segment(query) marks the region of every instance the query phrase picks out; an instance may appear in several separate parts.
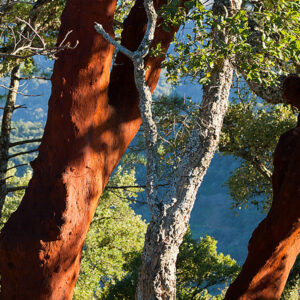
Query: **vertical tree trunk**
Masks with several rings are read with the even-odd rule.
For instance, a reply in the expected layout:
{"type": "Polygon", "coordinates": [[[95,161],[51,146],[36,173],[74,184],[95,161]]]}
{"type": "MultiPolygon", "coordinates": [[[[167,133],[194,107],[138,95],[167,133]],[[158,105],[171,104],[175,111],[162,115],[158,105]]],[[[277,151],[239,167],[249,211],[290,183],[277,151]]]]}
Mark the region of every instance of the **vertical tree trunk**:
{"type": "MultiPolygon", "coordinates": [[[[228,100],[233,78],[233,67],[227,58],[217,64],[211,71],[211,80],[203,89],[203,97],[199,111],[198,124],[191,134],[187,147],[177,171],[171,181],[171,185],[165,198],[159,200],[153,189],[157,188],[155,182],[150,185],[151,189],[147,189],[147,198],[152,214],[152,220],[148,226],[142,259],[142,264],[139,276],[136,298],[140,300],[176,300],[176,263],[178,252],[188,225],[190,216],[199,187],[209,166],[218,144],[223,121],[228,105],[228,100]]],[[[218,0],[214,2],[213,11],[215,15],[225,14],[225,8],[231,16],[241,7],[241,1],[237,0],[230,2],[223,0],[218,0]]],[[[229,37],[228,33],[212,30],[213,43],[226,43],[229,37]]],[[[153,161],[150,170],[155,170],[155,154],[153,148],[148,154],[148,160],[153,161]]],[[[154,125],[148,129],[144,126],[145,130],[155,131],[154,125]]],[[[155,174],[147,178],[151,181],[155,174]]],[[[155,139],[152,139],[151,144],[155,143],[155,139]]]]}
{"type": "MultiPolygon", "coordinates": [[[[100,196],[112,172],[130,142],[137,132],[141,122],[138,104],[138,98],[133,79],[133,68],[131,62],[120,53],[110,76],[113,47],[94,30],[94,21],[102,24],[107,32],[113,35],[112,28],[114,11],[116,0],[68,0],[62,16],[62,23],[58,40],[58,44],[71,29],[73,32],[67,37],[71,45],[75,45],[78,39],[79,45],[73,50],[67,50],[59,54],[59,58],[55,63],[52,79],[52,91],[49,103],[48,117],[38,157],[32,164],[33,176],[25,195],[18,209],[11,217],[1,232],[0,242],[1,299],[71,299],[79,271],[82,246],[100,196]]],[[[138,45],[145,31],[146,19],[141,0],[137,0],[135,6],[124,24],[124,30],[122,40],[126,47],[133,49],[138,45]]],[[[152,93],[157,83],[162,59],[147,57],[146,64],[149,68],[146,77],[152,93]]],[[[163,49],[167,49],[177,27],[166,33],[161,26],[156,30],[154,44],[161,42],[163,49]]],[[[166,2],[157,0],[156,7],[166,2]]]]}
{"type": "Polygon", "coordinates": [[[217,72],[213,74],[211,82],[204,90],[204,95],[200,110],[199,116],[200,126],[192,134],[188,147],[177,172],[172,180],[172,184],[165,198],[156,203],[152,203],[152,219],[147,230],[142,263],[139,279],[137,294],[137,299],[142,300],[155,300],[176,299],[176,262],[179,249],[188,226],[191,212],[196,196],[199,187],[209,166],[218,144],[220,132],[227,107],[230,88],[232,83],[232,75],[233,69],[229,62],[225,61],[217,72]]]}
{"type": "MultiPolygon", "coordinates": [[[[282,135],[279,141],[274,154],[274,171],[272,180],[273,188],[273,202],[270,210],[267,216],[254,231],[248,247],[248,256],[238,277],[231,285],[227,291],[225,299],[231,300],[242,299],[246,300],[257,299],[280,299],[283,290],[290,271],[300,251],[300,188],[300,126],[298,121],[298,126],[282,135]]],[[[284,84],[285,97],[288,102],[300,108],[300,78],[287,78],[284,84]]]]}
{"type": "Polygon", "coordinates": [[[1,126],[0,145],[0,220],[2,216],[2,211],[5,200],[7,193],[6,176],[8,164],[9,156],[8,154],[9,150],[11,127],[12,114],[15,108],[15,103],[19,86],[19,71],[20,65],[16,65],[11,72],[10,83],[10,87],[6,101],[3,114],[1,126]]]}

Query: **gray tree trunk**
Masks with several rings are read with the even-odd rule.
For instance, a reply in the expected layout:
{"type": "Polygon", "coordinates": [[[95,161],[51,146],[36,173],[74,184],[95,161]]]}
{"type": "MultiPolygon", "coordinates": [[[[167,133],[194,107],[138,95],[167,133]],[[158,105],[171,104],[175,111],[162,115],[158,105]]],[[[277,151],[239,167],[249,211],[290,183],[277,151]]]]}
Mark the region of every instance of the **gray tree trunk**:
{"type": "Polygon", "coordinates": [[[3,114],[1,127],[0,146],[0,220],[2,216],[2,211],[5,200],[7,193],[6,177],[9,157],[10,138],[11,128],[12,115],[15,107],[15,103],[19,86],[19,72],[20,66],[18,65],[12,69],[11,74],[10,85],[8,94],[5,105],[3,114]]]}
{"type": "Polygon", "coordinates": [[[209,166],[212,158],[218,145],[221,128],[223,123],[223,119],[227,109],[229,93],[232,81],[233,68],[226,59],[218,71],[214,70],[210,84],[204,88],[204,95],[199,113],[199,127],[193,131],[186,152],[178,169],[173,179],[169,190],[165,199],[161,199],[155,203],[151,203],[152,211],[152,219],[147,230],[143,256],[142,266],[139,277],[137,299],[176,299],[176,262],[179,249],[188,226],[190,216],[194,203],[198,189],[209,166]]]}
{"type": "MultiPolygon", "coordinates": [[[[149,196],[148,190],[148,200],[152,213],[152,219],[147,230],[137,291],[137,300],[168,299],[176,299],[176,261],[180,246],[187,228],[198,189],[209,166],[218,144],[224,117],[227,109],[230,90],[233,78],[233,67],[228,60],[222,60],[211,72],[211,82],[203,88],[203,98],[199,109],[198,126],[192,131],[187,147],[180,164],[173,178],[165,200],[149,196]]],[[[221,14],[225,12],[224,6],[231,15],[241,6],[241,0],[235,0],[231,2],[224,0],[216,0],[213,8],[214,14],[221,14]]],[[[227,33],[213,30],[212,37],[215,43],[228,41],[227,33]]],[[[154,161],[152,151],[148,151],[148,161],[154,161]]],[[[155,168],[155,164],[152,164],[151,173],[155,168]]],[[[155,181],[151,186],[158,186],[155,181]]],[[[145,126],[145,131],[149,130],[145,126]]],[[[153,126],[151,130],[156,130],[153,126]]],[[[148,176],[148,181],[152,179],[148,176]]]]}

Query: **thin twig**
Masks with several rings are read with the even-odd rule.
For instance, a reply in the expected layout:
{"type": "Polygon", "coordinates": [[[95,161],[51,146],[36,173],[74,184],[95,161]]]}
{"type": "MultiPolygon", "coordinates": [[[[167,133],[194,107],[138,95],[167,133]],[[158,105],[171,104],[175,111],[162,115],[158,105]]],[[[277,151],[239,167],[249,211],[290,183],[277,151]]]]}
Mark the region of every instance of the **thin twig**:
{"type": "Polygon", "coordinates": [[[23,108],[25,109],[28,107],[24,104],[16,106],[15,105],[14,110],[15,110],[23,108]]]}

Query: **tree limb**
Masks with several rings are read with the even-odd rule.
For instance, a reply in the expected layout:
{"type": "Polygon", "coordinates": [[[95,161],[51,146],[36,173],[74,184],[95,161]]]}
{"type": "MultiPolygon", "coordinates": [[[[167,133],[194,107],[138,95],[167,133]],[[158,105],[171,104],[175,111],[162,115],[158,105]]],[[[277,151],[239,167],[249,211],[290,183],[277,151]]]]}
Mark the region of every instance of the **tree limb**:
{"type": "Polygon", "coordinates": [[[7,169],[8,172],[9,170],[17,168],[23,166],[27,166],[30,164],[26,163],[24,164],[22,164],[16,165],[7,169]]]}
{"type": "Polygon", "coordinates": [[[19,190],[24,190],[29,186],[18,186],[14,187],[7,187],[7,194],[12,192],[21,191],[19,190]]]}
{"type": "Polygon", "coordinates": [[[50,0],[40,0],[31,3],[24,1],[16,1],[8,2],[0,7],[0,19],[13,8],[14,4],[22,3],[33,4],[33,8],[29,13],[29,18],[30,22],[17,17],[17,21],[15,23],[19,25],[24,23],[27,27],[21,32],[15,32],[11,25],[10,28],[14,37],[15,41],[12,45],[8,45],[0,48],[0,57],[5,58],[23,59],[31,57],[35,55],[42,55],[49,56],[55,58],[57,53],[66,49],[74,49],[78,45],[78,41],[74,46],[69,45],[69,43],[65,43],[66,40],[71,31],[68,32],[65,37],[60,44],[55,47],[48,47],[44,39],[41,37],[36,28],[36,21],[44,5],[51,2],[50,0]],[[38,48],[33,46],[33,41],[38,39],[42,46],[38,48]],[[24,55],[18,53],[23,51],[30,52],[24,55]],[[29,32],[31,36],[28,34],[29,32]]]}
{"type": "Polygon", "coordinates": [[[0,178],[0,183],[4,182],[10,178],[14,177],[12,176],[8,176],[8,177],[1,179],[0,178]]]}
{"type": "Polygon", "coordinates": [[[234,155],[243,159],[251,164],[260,174],[264,176],[267,181],[272,182],[272,171],[271,171],[256,157],[249,155],[250,154],[242,149],[241,149],[233,153],[226,148],[227,147],[219,147],[219,151],[224,153],[226,152],[234,155]]]}
{"type": "MultiPolygon", "coordinates": [[[[277,104],[282,103],[286,103],[286,101],[283,97],[283,83],[286,78],[293,74],[286,75],[282,75],[278,76],[276,83],[271,86],[266,86],[254,80],[247,79],[247,75],[243,69],[239,67],[239,62],[237,62],[236,66],[238,70],[242,75],[249,87],[252,92],[269,103],[277,104]]],[[[262,32],[262,28],[260,28],[255,20],[250,16],[248,22],[250,24],[251,34],[248,41],[250,45],[254,48],[258,48],[258,49],[262,47],[262,42],[261,38],[262,32]]],[[[254,5],[254,13],[261,13],[264,9],[264,5],[263,1],[258,0],[251,3],[254,5]]]]}
{"type": "MultiPolygon", "coordinates": [[[[43,95],[41,94],[37,94],[39,95],[35,94],[30,95],[32,94],[26,94],[18,91],[14,91],[15,93],[19,95],[21,95],[27,97],[39,97],[43,95]]],[[[0,84],[0,87],[5,89],[9,91],[13,91],[11,88],[8,87],[2,84],[0,84]]],[[[1,53],[0,55],[1,57],[1,53]]]]}
{"type": "Polygon", "coordinates": [[[28,151],[21,152],[14,154],[8,156],[8,160],[9,159],[22,155],[31,153],[39,151],[38,150],[38,148],[35,148],[37,149],[33,149],[28,151]]]}
{"type": "Polygon", "coordinates": [[[32,76],[30,77],[19,77],[19,80],[29,80],[38,79],[47,81],[51,80],[51,78],[42,76],[32,76]]]}
{"type": "Polygon", "coordinates": [[[9,144],[9,147],[12,147],[16,146],[30,143],[41,142],[42,139],[40,138],[35,138],[37,139],[32,139],[19,141],[15,142],[9,144]]]}
{"type": "Polygon", "coordinates": [[[247,76],[242,70],[241,73],[245,80],[251,91],[259,97],[270,103],[277,104],[282,103],[286,103],[285,99],[283,97],[283,84],[284,80],[289,76],[282,76],[278,77],[277,84],[275,85],[269,86],[267,87],[255,81],[247,79],[247,76]]]}
{"type": "MultiPolygon", "coordinates": [[[[106,186],[106,189],[128,189],[132,188],[137,189],[145,188],[148,186],[144,185],[129,185],[127,186],[106,186]]],[[[168,183],[166,184],[160,184],[156,186],[158,187],[164,187],[169,185],[168,183]]]]}
{"type": "Polygon", "coordinates": [[[102,25],[95,23],[95,30],[102,35],[105,39],[116,47],[116,49],[132,60],[134,66],[134,70],[136,86],[138,90],[140,98],[140,106],[147,146],[147,196],[150,209],[156,209],[157,201],[156,181],[157,157],[158,156],[157,149],[157,128],[154,120],[152,116],[152,97],[151,92],[146,82],[145,75],[144,58],[149,52],[152,40],[153,42],[157,19],[157,15],[152,0],[144,0],[144,5],[147,16],[147,30],[141,42],[136,51],[132,52],[118,43],[106,33],[102,25]]]}

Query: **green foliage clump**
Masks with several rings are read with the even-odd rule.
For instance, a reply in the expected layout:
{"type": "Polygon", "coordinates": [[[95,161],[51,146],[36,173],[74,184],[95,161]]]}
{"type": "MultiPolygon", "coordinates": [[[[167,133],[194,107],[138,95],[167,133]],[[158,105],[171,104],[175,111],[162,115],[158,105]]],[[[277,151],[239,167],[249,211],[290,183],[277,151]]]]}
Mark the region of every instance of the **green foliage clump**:
{"type": "Polygon", "coordinates": [[[209,236],[200,239],[200,243],[193,239],[190,230],[185,234],[184,240],[181,246],[177,261],[177,295],[178,299],[186,300],[191,299],[197,299],[201,300],[208,299],[220,299],[221,295],[213,297],[210,295],[207,289],[215,287],[216,290],[216,285],[227,284],[237,276],[240,269],[235,260],[228,255],[226,256],[222,253],[217,253],[217,241],[209,236]]]}
{"type": "MultiPolygon", "coordinates": [[[[37,122],[31,122],[17,121],[12,123],[12,129],[11,136],[10,140],[12,143],[22,141],[24,140],[37,139],[41,138],[43,134],[44,128],[42,124],[37,122]]],[[[9,150],[9,154],[12,155],[22,152],[25,152],[37,148],[40,142],[36,142],[34,143],[23,144],[18,146],[12,147],[9,150]]],[[[17,165],[23,164],[27,164],[35,158],[38,152],[33,152],[23,155],[16,156],[12,159],[14,164],[17,165]]],[[[18,175],[23,173],[20,170],[24,171],[24,167],[23,169],[18,169],[18,175]]]]}
{"type": "MultiPolygon", "coordinates": [[[[105,299],[105,295],[110,287],[116,282],[126,278],[128,271],[125,266],[135,258],[137,253],[141,253],[143,247],[146,225],[140,216],[136,215],[131,207],[129,199],[137,198],[137,193],[124,189],[105,190],[100,200],[83,248],[80,274],[76,286],[74,299],[105,299]]],[[[108,185],[109,186],[126,186],[135,184],[135,173],[133,168],[131,171],[124,171],[120,165],[108,185]]]]}
{"type": "MultiPolygon", "coordinates": [[[[190,230],[188,230],[180,247],[177,263],[177,298],[186,300],[191,299],[207,300],[212,299],[216,300],[221,299],[225,292],[221,287],[222,284],[228,283],[237,276],[240,268],[236,263],[229,255],[225,256],[221,253],[217,253],[217,241],[210,237],[203,238],[198,242],[192,238],[190,230]],[[221,288],[215,289],[214,293],[219,295],[213,297],[207,290],[217,285],[221,288]]],[[[108,300],[119,299],[129,300],[134,299],[138,278],[138,273],[141,262],[141,253],[136,253],[136,256],[127,264],[125,264],[125,269],[128,270],[127,276],[120,280],[110,287],[107,294],[100,298],[108,300]]]]}
{"type": "Polygon", "coordinates": [[[232,155],[241,160],[241,165],[233,171],[226,183],[235,208],[246,207],[250,203],[254,204],[260,209],[264,211],[268,211],[272,200],[272,191],[271,178],[273,170],[273,154],[278,141],[281,134],[296,126],[296,118],[295,114],[289,106],[283,105],[262,104],[247,90],[240,89],[239,93],[239,99],[234,99],[230,105],[224,121],[219,148],[222,153],[232,155]]]}
{"type": "Polygon", "coordinates": [[[121,38],[121,34],[123,30],[123,28],[122,24],[128,15],[131,9],[134,5],[135,4],[135,0],[134,1],[130,0],[118,0],[117,3],[114,18],[114,31],[116,36],[115,37],[116,39],[120,39],[121,38]]]}
{"type": "Polygon", "coordinates": [[[278,75],[299,72],[300,42],[300,5],[299,1],[288,1],[284,0],[276,1],[259,1],[260,6],[256,7],[251,1],[244,1],[243,7],[232,15],[223,7],[216,8],[217,14],[213,13],[211,7],[205,5],[198,1],[188,1],[184,4],[189,10],[175,8],[179,1],[173,1],[164,8],[161,13],[165,20],[165,29],[170,25],[177,25],[183,22],[185,27],[190,30],[182,30],[174,40],[174,53],[169,53],[164,64],[168,72],[168,79],[175,84],[182,77],[186,77],[204,84],[208,82],[214,68],[218,69],[219,64],[224,58],[232,61],[240,72],[245,75],[248,80],[253,80],[266,86],[273,84],[277,81],[278,75]],[[229,38],[225,41],[214,37],[226,33],[229,38]]]}

